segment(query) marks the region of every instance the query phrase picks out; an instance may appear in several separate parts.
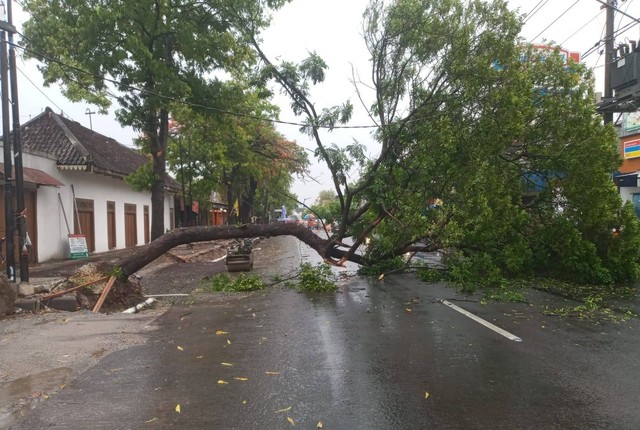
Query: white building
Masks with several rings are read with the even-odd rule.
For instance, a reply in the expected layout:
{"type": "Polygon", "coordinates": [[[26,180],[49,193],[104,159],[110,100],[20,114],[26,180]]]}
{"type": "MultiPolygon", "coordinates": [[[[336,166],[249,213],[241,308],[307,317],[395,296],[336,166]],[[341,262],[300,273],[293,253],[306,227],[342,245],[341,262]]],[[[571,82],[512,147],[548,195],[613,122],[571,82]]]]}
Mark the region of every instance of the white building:
{"type": "MultiPolygon", "coordinates": [[[[148,243],[150,238],[151,193],[147,191],[139,192],[133,190],[123,179],[148,161],[146,157],[108,137],[86,128],[78,123],[62,117],[48,108],[44,112],[21,126],[23,153],[27,230],[33,246],[30,252],[30,262],[38,262],[69,257],[69,234],[82,234],[86,236],[87,249],[91,253],[125,248],[148,243]]],[[[167,175],[164,213],[165,229],[169,230],[174,228],[174,195],[179,188],[175,181],[167,175]]],[[[4,235],[5,230],[4,213],[4,188],[0,187],[0,234],[4,235]]],[[[4,171],[4,163],[0,170],[4,171]]]]}

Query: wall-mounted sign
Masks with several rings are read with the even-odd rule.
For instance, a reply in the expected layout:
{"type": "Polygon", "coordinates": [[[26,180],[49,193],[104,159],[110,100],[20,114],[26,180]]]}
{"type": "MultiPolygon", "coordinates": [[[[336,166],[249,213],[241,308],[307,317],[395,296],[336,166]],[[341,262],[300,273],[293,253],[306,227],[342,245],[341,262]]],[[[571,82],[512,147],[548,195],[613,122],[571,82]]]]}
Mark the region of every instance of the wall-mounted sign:
{"type": "Polygon", "coordinates": [[[635,139],[624,142],[624,159],[635,158],[640,157],[640,139],[635,139]]]}

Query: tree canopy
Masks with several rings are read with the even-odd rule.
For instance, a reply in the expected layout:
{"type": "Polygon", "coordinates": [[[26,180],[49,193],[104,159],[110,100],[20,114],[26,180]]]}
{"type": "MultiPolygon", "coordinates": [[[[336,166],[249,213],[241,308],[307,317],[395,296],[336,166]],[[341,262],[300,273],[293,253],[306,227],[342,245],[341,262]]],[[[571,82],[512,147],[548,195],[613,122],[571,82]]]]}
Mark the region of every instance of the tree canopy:
{"type": "Polygon", "coordinates": [[[620,165],[615,131],[596,115],[592,75],[582,64],[566,63],[561,55],[534,50],[519,38],[521,20],[503,1],[399,0],[391,2],[372,0],[364,15],[363,35],[370,53],[373,101],[367,110],[378,127],[375,137],[379,144],[379,156],[369,160],[359,145],[327,146],[321,140],[317,129],[348,122],[351,112],[350,104],[319,110],[310,99],[310,87],[323,81],[325,63],[314,54],[299,64],[271,62],[254,42],[265,64],[262,76],[275,79],[291,97],[294,112],[305,116],[309,135],[317,141],[317,157],[325,162],[332,175],[335,192],[340,205],[339,228],[335,233],[336,244],[349,235],[356,239],[346,258],[368,237],[373,238],[365,259],[371,264],[395,258],[409,249],[447,250],[449,268],[458,280],[481,279],[495,284],[505,277],[543,273],[591,282],[627,281],[638,277],[638,223],[629,207],[623,205],[610,176],[620,165]],[[358,164],[362,172],[358,180],[348,183],[346,171],[358,164]]]}
{"type": "Polygon", "coordinates": [[[24,26],[23,43],[27,56],[42,60],[40,68],[47,84],[60,84],[64,94],[72,101],[86,100],[105,110],[115,98],[120,107],[116,114],[120,122],[142,132],[147,152],[152,156],[152,239],[164,234],[164,183],[170,109],[177,101],[206,106],[212,109],[224,109],[225,100],[220,97],[220,81],[213,72],[223,71],[232,76],[243,75],[254,62],[254,55],[238,28],[248,23],[256,34],[269,24],[269,12],[282,6],[288,0],[212,0],[196,1],[154,0],[95,2],[79,0],[25,0],[22,7],[31,15],[24,26]]]}
{"type": "MultiPolygon", "coordinates": [[[[329,205],[338,225],[330,239],[322,239],[300,226],[280,225],[227,227],[219,229],[182,229],[150,243],[146,257],[124,261],[125,274],[135,270],[155,254],[186,241],[292,233],[336,265],[348,260],[366,265],[390,268],[401,263],[397,257],[409,251],[444,251],[452,280],[497,284],[507,277],[544,273],[582,281],[607,283],[634,280],[639,275],[640,229],[632,208],[622,203],[611,177],[620,164],[615,130],[596,114],[592,72],[551,52],[540,53],[519,37],[522,21],[502,0],[371,0],[363,16],[363,36],[371,58],[370,82],[360,83],[355,89],[375,126],[376,157],[368,157],[363,144],[325,144],[318,130],[348,123],[354,110],[350,102],[323,108],[313,103],[311,88],[324,82],[327,64],[313,51],[303,62],[273,61],[261,50],[260,31],[266,23],[266,8],[281,6],[283,2],[236,1],[162,2],[113,3],[95,8],[79,1],[26,0],[32,18],[25,28],[27,46],[34,52],[47,53],[78,69],[48,61],[42,69],[49,82],[63,81],[70,96],[103,102],[106,86],[102,76],[118,78],[121,91],[138,85],[143,91],[129,91],[119,98],[121,121],[144,130],[154,162],[155,179],[164,165],[170,100],[198,99],[214,107],[223,88],[206,75],[217,67],[240,75],[256,63],[254,83],[258,92],[274,80],[290,100],[293,113],[302,117],[303,129],[316,143],[315,157],[325,163],[331,175],[335,201],[329,205]],[[367,238],[372,239],[363,256],[357,251],[367,238]],[[47,36],[55,31],[63,35],[52,42],[47,36]],[[350,247],[342,239],[355,237],[350,247]]],[[[209,143],[220,140],[220,133],[241,145],[203,145],[202,179],[209,163],[217,165],[214,180],[244,185],[229,193],[251,193],[251,181],[275,177],[257,160],[274,148],[297,150],[266,125],[249,122],[252,131],[243,137],[234,124],[208,129],[189,113],[193,131],[209,143]],[[243,160],[250,160],[245,169],[236,169],[243,160]]]]}

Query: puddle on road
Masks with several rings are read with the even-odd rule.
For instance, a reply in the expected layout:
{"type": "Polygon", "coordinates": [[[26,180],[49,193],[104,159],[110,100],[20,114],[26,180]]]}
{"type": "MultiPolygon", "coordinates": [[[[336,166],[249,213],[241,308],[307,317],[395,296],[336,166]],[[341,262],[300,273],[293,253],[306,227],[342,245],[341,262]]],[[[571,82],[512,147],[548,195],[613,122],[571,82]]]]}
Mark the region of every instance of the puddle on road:
{"type": "Polygon", "coordinates": [[[72,372],[72,368],[62,367],[31,375],[0,385],[0,410],[21,399],[26,398],[38,397],[44,393],[49,393],[56,390],[61,385],[65,383],[72,372]]]}

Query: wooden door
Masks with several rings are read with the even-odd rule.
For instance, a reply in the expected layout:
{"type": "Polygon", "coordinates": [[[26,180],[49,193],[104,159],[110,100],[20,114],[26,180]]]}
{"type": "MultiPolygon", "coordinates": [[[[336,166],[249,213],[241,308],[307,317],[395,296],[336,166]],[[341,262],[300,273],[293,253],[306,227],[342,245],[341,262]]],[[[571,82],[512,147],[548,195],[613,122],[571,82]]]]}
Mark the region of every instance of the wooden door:
{"type": "Polygon", "coordinates": [[[137,246],[137,213],[135,204],[126,204],[126,202],[124,206],[125,210],[125,246],[128,247],[137,246]]]}
{"type": "Polygon", "coordinates": [[[149,210],[149,206],[145,205],[143,206],[144,226],[144,243],[147,244],[150,242],[150,225],[149,210]]]}
{"type": "Polygon", "coordinates": [[[89,252],[95,252],[95,229],[94,206],[94,201],[89,199],[82,199],[76,198],[76,211],[74,211],[74,234],[83,234],[86,238],[87,248],[89,252]]]}
{"type": "Polygon", "coordinates": [[[117,247],[116,238],[116,221],[115,202],[111,201],[107,201],[107,224],[108,246],[109,249],[114,249],[117,247]]]}

